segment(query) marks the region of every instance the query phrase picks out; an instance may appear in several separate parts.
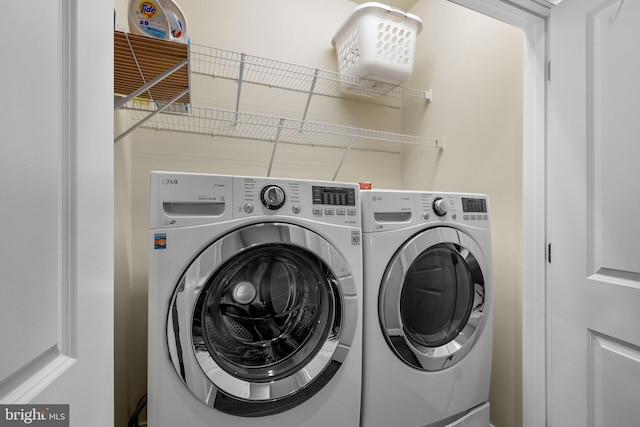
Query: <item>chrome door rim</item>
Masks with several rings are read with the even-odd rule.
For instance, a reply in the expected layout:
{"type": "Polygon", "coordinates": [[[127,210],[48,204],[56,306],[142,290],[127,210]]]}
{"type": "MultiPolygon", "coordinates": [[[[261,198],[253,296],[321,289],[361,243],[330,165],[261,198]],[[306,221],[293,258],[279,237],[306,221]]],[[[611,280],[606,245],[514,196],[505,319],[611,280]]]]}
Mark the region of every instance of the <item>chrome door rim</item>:
{"type": "Polygon", "coordinates": [[[482,331],[486,322],[485,312],[487,308],[489,279],[486,275],[488,268],[487,262],[479,245],[470,237],[459,230],[448,227],[436,227],[417,234],[406,242],[396,253],[389,263],[382,280],[379,297],[379,318],[383,334],[392,350],[406,363],[417,369],[428,371],[442,370],[460,361],[471,349],[482,331]],[[467,322],[462,330],[453,340],[436,347],[429,347],[418,344],[407,336],[401,315],[400,298],[408,270],[416,259],[428,249],[441,244],[451,244],[453,249],[457,250],[461,257],[475,265],[482,279],[474,283],[474,294],[471,312],[467,322]]]}
{"type": "Polygon", "coordinates": [[[306,387],[319,377],[332,362],[343,363],[354,338],[357,321],[357,289],[350,269],[344,257],[323,237],[303,227],[282,223],[259,223],[235,230],[213,242],[192,262],[183,275],[172,297],[167,322],[167,337],[170,356],[177,373],[194,395],[209,406],[213,406],[217,391],[233,398],[249,402],[262,402],[283,399],[306,387]],[[316,354],[300,369],[283,378],[272,380],[250,381],[234,376],[219,365],[209,353],[200,336],[192,331],[192,321],[195,305],[208,280],[222,265],[242,252],[266,244],[282,244],[309,252],[329,266],[336,280],[326,285],[333,287],[338,299],[337,315],[339,324],[337,333],[329,333],[316,354]]]}

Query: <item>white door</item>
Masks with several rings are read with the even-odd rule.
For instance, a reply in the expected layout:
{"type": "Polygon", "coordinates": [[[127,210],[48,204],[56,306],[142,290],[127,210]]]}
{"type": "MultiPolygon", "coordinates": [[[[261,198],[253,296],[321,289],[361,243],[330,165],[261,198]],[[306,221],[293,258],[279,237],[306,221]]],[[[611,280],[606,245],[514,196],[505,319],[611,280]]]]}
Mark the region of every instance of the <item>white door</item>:
{"type": "MultiPolygon", "coordinates": [[[[39,0],[27,3],[15,0],[3,3],[2,35],[0,42],[2,57],[2,100],[0,104],[1,141],[0,168],[0,344],[0,404],[40,405],[69,404],[70,426],[113,426],[113,189],[112,34],[111,4],[95,0],[39,0]]],[[[3,410],[0,414],[1,425],[9,414],[3,410]]]]}
{"type": "Polygon", "coordinates": [[[640,2],[633,0],[564,0],[550,12],[550,74],[548,114],[549,125],[550,229],[551,254],[549,292],[549,320],[548,425],[552,427],[583,426],[619,427],[640,425],[640,50],[640,2]]]}

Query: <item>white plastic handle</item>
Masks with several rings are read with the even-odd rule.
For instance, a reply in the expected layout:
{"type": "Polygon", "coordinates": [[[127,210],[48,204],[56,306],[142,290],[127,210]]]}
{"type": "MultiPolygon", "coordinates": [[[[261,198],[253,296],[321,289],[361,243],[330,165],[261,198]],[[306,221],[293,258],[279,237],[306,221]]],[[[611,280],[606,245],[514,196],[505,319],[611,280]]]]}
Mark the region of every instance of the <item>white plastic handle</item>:
{"type": "Polygon", "coordinates": [[[392,7],[391,7],[388,13],[391,15],[397,16],[398,17],[404,19],[407,17],[407,13],[403,10],[398,8],[392,7]]]}

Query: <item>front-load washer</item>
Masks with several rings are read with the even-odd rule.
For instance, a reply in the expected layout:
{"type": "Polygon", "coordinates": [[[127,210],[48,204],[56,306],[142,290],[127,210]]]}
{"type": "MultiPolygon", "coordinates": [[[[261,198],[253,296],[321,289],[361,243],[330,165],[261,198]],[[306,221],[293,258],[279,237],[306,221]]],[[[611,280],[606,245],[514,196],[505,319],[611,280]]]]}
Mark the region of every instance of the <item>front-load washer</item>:
{"type": "Polygon", "coordinates": [[[364,280],[364,317],[362,427],[442,427],[446,426],[489,427],[489,396],[492,349],[492,298],[491,245],[489,221],[488,198],[484,195],[472,194],[373,190],[361,192],[362,209],[364,280]]]}
{"type": "Polygon", "coordinates": [[[354,427],[359,426],[362,362],[362,263],[360,202],[358,185],[319,181],[160,172],[151,172],[151,215],[148,334],[148,421],[150,427],[234,427],[325,427],[330,425],[354,427]]]}

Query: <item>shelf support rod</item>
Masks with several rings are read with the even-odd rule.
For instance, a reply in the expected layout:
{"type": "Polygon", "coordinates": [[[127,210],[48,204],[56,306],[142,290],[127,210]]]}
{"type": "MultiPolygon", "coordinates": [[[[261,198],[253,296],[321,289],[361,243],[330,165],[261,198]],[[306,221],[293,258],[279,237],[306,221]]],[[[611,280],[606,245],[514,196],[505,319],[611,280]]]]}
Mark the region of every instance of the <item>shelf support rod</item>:
{"type": "Polygon", "coordinates": [[[306,118],[312,97],[315,91],[315,87],[318,79],[319,69],[316,68],[314,74],[314,75],[309,92],[304,111],[300,130],[300,131],[304,130],[302,129],[306,120],[306,118]]]}
{"type": "Polygon", "coordinates": [[[266,177],[270,177],[273,164],[275,157],[276,152],[281,135],[282,130],[284,123],[284,118],[281,118],[279,121],[277,132],[275,139],[274,145],[266,177]]]}
{"type": "Polygon", "coordinates": [[[244,70],[245,66],[246,54],[242,52],[241,59],[239,69],[238,81],[238,85],[236,101],[236,109],[235,111],[236,115],[235,120],[237,124],[238,119],[238,115],[240,107],[240,103],[241,93],[244,76],[244,70]]]}
{"type": "MultiPolygon", "coordinates": [[[[128,45],[134,61],[138,70],[138,72],[142,80],[142,83],[145,84],[147,83],[145,76],[142,70],[136,54],[135,50],[127,33],[125,32],[124,31],[124,35],[128,45]]],[[[155,99],[152,95],[150,90],[148,91],[149,99],[155,99]]]]}
{"type": "Polygon", "coordinates": [[[183,96],[189,92],[188,88],[177,95],[171,100],[160,108],[152,112],[125,131],[116,137],[114,139],[114,144],[120,140],[147,121],[156,115],[162,112],[174,103],[183,96]]]}
{"type": "Polygon", "coordinates": [[[354,134],[353,134],[349,143],[343,155],[334,175],[331,181],[335,181],[340,170],[350,150],[358,135],[359,135],[360,129],[355,129],[354,134]]]}
{"type": "MultiPolygon", "coordinates": [[[[133,99],[157,84],[158,83],[184,66],[188,64],[189,60],[185,59],[157,77],[151,81],[147,83],[126,97],[121,99],[114,104],[114,111],[120,108],[133,99]]],[[[182,96],[190,91],[187,89],[180,95],[182,96]]]]}

